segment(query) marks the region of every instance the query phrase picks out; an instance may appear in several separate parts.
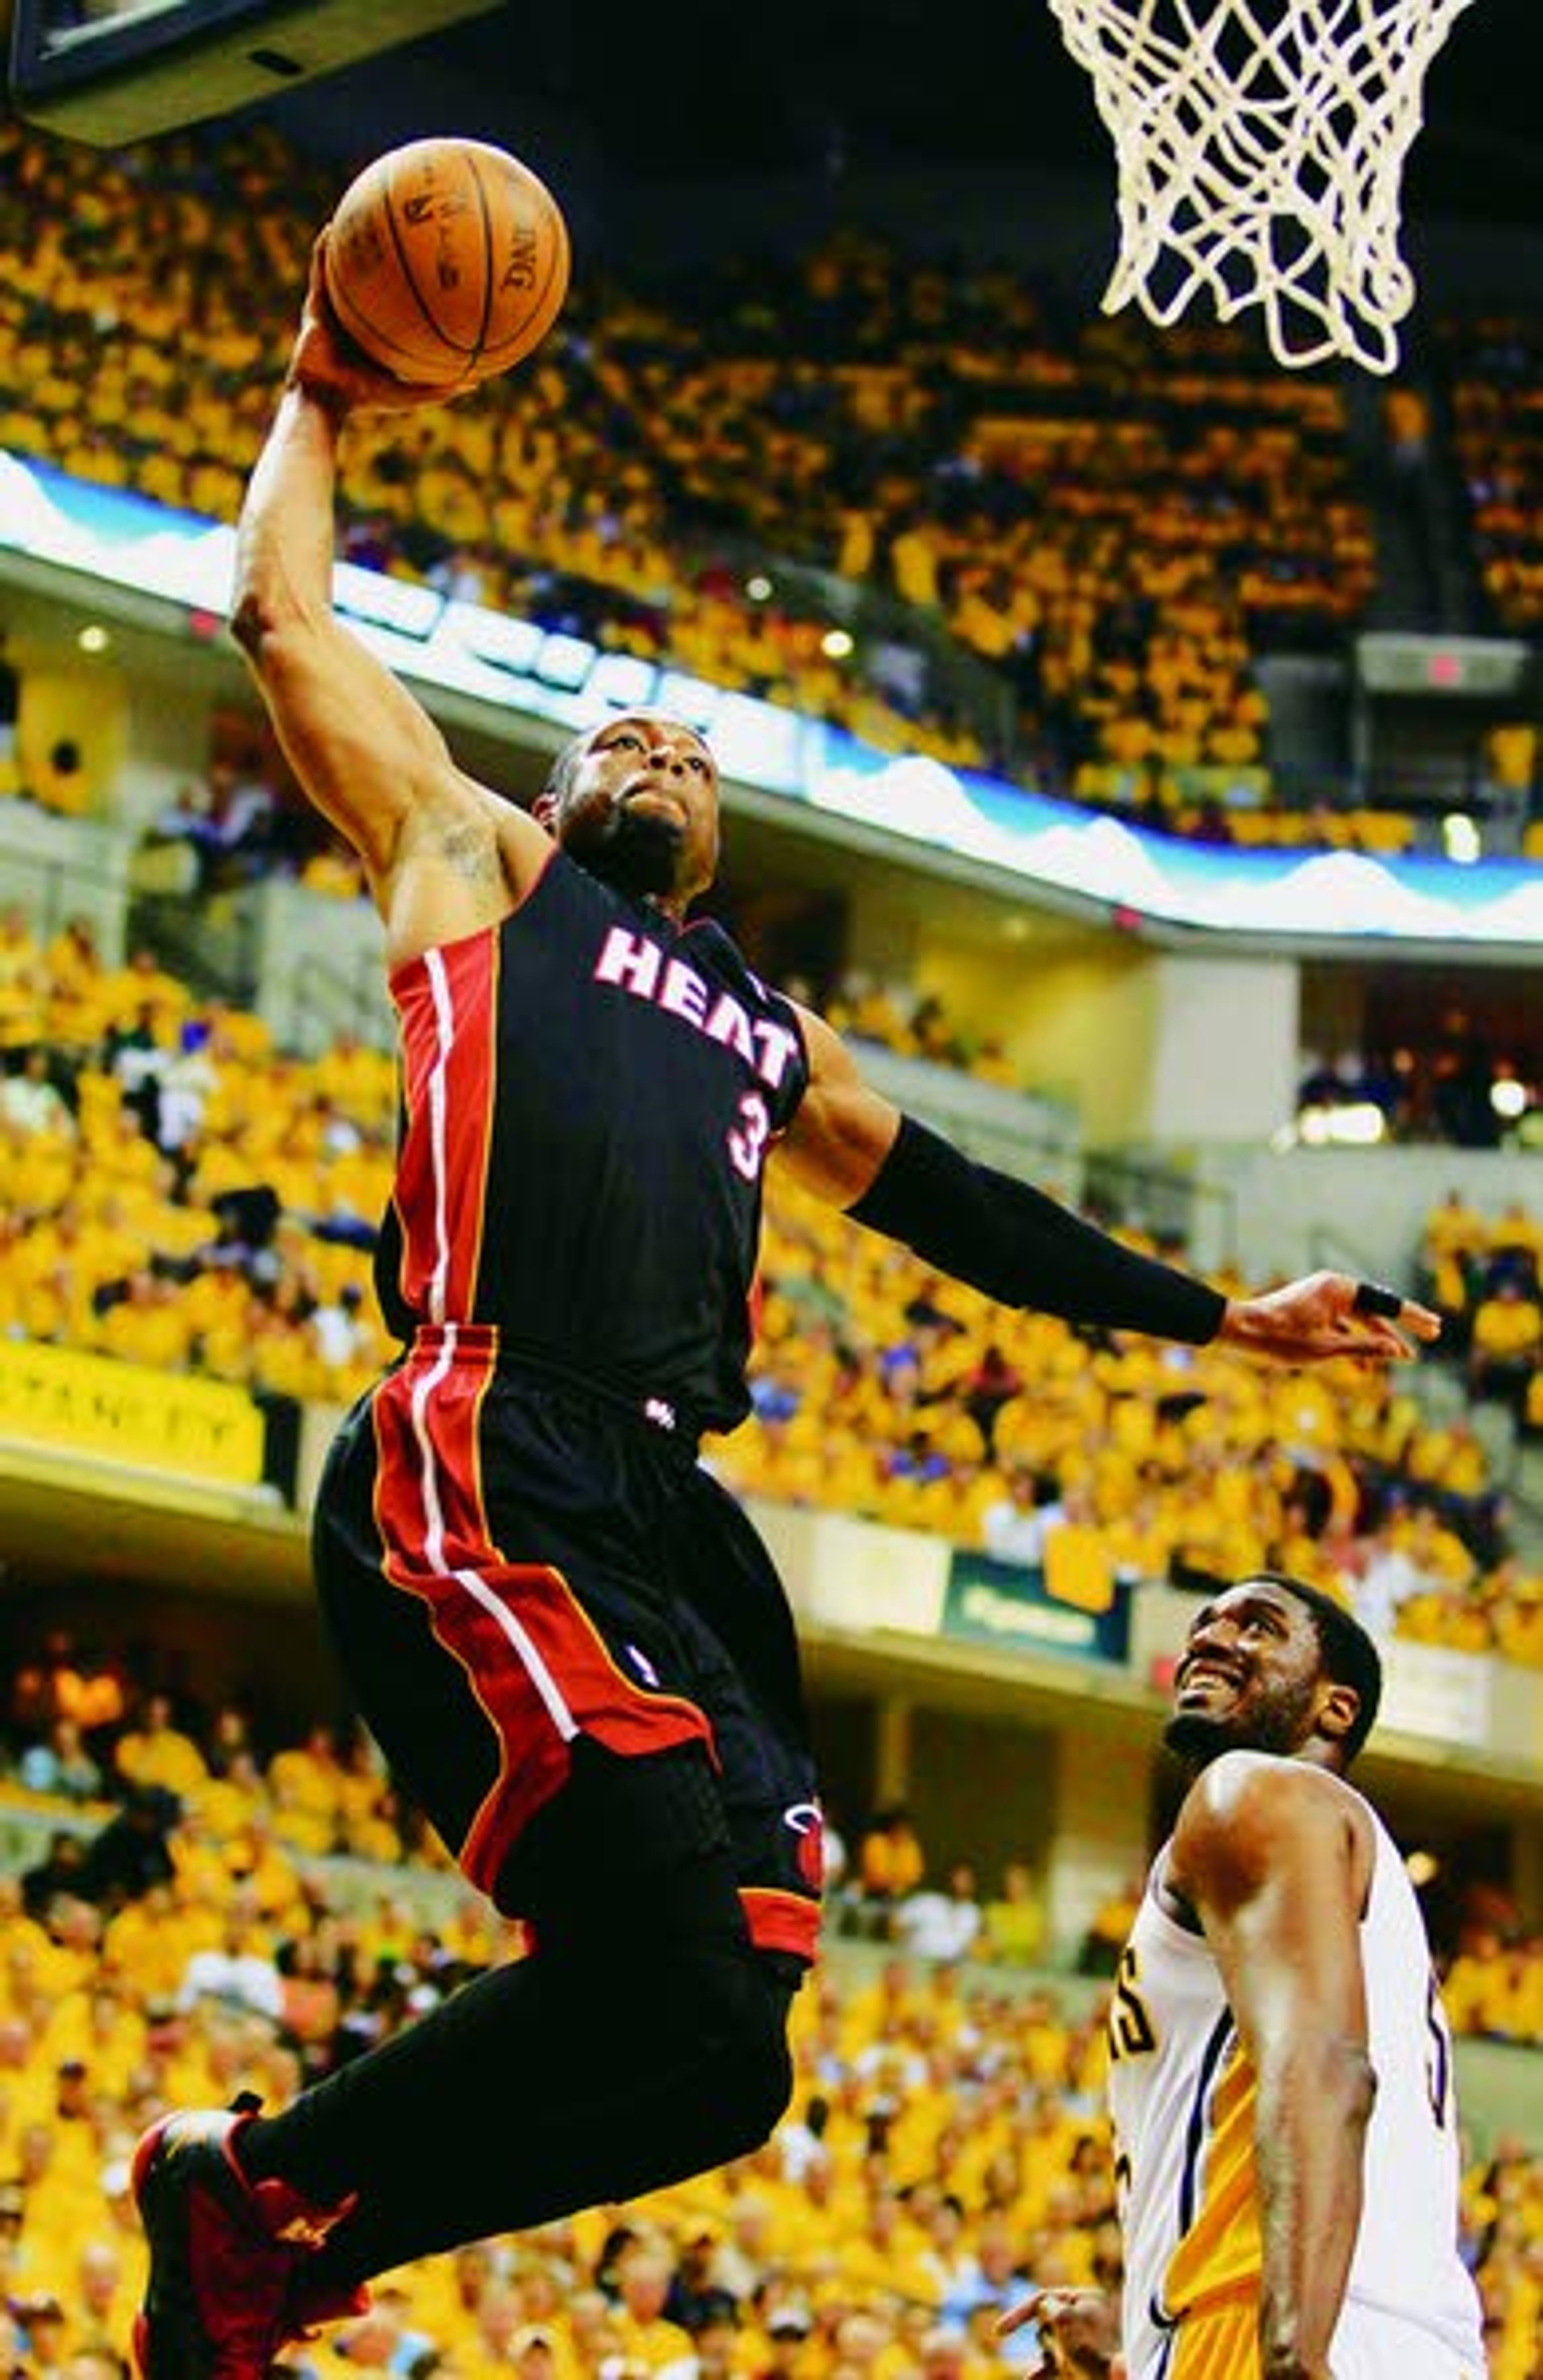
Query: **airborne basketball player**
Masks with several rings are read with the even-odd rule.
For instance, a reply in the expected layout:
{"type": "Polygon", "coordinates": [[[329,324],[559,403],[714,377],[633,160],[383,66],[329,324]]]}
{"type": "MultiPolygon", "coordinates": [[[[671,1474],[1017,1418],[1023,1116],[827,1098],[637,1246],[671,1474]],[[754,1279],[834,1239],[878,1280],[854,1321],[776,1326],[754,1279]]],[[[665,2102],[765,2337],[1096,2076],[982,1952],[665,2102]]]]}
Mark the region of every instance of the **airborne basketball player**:
{"type": "Polygon", "coordinates": [[[1123,2320],[1095,2292],[1046,2290],[1003,2317],[1003,2333],[1038,2322],[1049,2373],[1128,2374],[1128,2380],[1478,2380],[1485,2368],[1476,2293],[1457,2250],[1459,2155],[1450,2046],[1417,1901],[1398,1850],[1367,1803],[1342,1779],[1377,1717],[1381,1667],[1374,1643],[1344,1609],[1312,1586],[1266,1572],[1221,1593],[1195,1617],[1177,1671],[1166,1742],[1198,1774],[1152,1870],[1111,1998],[1110,2093],[1125,2255],[1123,2320]]]}
{"type": "Polygon", "coordinates": [[[720,788],[712,755],[688,724],[643,711],[600,717],[560,759],[532,816],[463,774],[427,713],[332,615],[333,510],[338,443],[348,415],[426,401],[355,359],[330,322],[316,273],[285,393],[242,512],[235,625],[299,783],[360,855],[380,913],[401,1039],[405,1121],[379,1282],[403,1355],[342,1426],[319,1496],[314,1544],[320,1595],[356,1699],[395,1768],[473,1881],[534,1927],[536,1955],[480,1978],[396,2037],[265,2119],[250,2108],[165,2118],[140,2144],[134,2176],[152,2262],[135,2345],[146,2380],[264,2380],[276,2348],[395,2263],[654,2188],[749,2150],[777,2121],[790,2089],[786,2010],[815,1945],[820,1872],[819,1817],[790,1611],[768,1557],[742,1512],[694,1460],[698,1434],[741,1421],[762,1177],[768,1160],[997,1299],[1197,1342],[1218,1339],[1283,1362],[1404,1355],[1437,1318],[1332,1273],[1240,1302],[1127,1250],[1032,1189],[977,1165],[872,1092],[831,1028],[759,981],[718,927],[686,919],[717,862],[720,788]]]}

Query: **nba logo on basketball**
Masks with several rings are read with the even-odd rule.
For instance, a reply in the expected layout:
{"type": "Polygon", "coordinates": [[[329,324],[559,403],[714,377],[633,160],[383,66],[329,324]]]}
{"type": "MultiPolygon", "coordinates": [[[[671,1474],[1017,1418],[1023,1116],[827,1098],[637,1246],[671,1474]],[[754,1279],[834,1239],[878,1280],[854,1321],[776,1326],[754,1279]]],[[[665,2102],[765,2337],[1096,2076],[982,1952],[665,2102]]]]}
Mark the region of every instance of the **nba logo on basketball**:
{"type": "Polygon", "coordinates": [[[534,225],[525,225],[513,227],[510,261],[504,271],[501,285],[505,289],[530,287],[535,281],[537,266],[537,239],[534,225]]]}

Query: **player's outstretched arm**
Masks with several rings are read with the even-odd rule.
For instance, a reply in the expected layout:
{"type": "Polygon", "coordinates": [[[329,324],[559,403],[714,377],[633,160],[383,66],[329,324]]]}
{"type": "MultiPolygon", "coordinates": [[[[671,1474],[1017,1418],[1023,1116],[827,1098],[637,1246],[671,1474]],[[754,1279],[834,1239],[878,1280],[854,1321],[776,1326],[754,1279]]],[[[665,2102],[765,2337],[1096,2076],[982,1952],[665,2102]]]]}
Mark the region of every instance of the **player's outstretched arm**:
{"type": "Polygon", "coordinates": [[[1414,1352],[1399,1323],[1419,1339],[1436,1335],[1438,1318],[1422,1308],[1402,1307],[1398,1322],[1357,1305],[1358,1284],[1345,1275],[1319,1273],[1259,1297],[1230,1301],[1195,1276],[1136,1252],[1030,1185],[972,1160],[941,1136],[899,1111],[865,1082],[848,1049],[822,1019],[800,1010],[811,1067],[809,1088],[781,1146],[781,1160],[805,1185],[869,1227],[907,1244],[928,1262],[1003,1304],[1194,1343],[1221,1340],[1263,1357],[1297,1365],[1342,1355],[1381,1361],[1414,1352]]]}
{"type": "Polygon", "coordinates": [[[1256,2076],[1255,2143],[1263,2247],[1259,2335],[1261,2380],[1330,2380],[1329,2350],[1345,2291],[1362,2216],[1364,2137],[1377,2087],[1370,2063],[1359,1926],[1374,1854],[1364,1806],[1314,1766],[1233,1752],[1212,1763],[1190,1791],[1175,1829],[1165,1882],[1195,1909],[1218,1965],[1240,2039],[1256,2076]]]}
{"type": "Polygon", "coordinates": [[[232,625],[259,685],[282,745],[306,794],[362,856],[379,905],[389,919],[406,841],[440,854],[456,842],[487,845],[467,858],[485,864],[491,897],[509,905],[499,869],[527,847],[531,872],[543,863],[550,846],[540,827],[462,774],[429,712],[334,614],[334,509],[340,435],[350,413],[421,407],[430,397],[356,361],[331,318],[321,285],[320,243],[284,394],[247,491],[238,529],[232,625]]]}

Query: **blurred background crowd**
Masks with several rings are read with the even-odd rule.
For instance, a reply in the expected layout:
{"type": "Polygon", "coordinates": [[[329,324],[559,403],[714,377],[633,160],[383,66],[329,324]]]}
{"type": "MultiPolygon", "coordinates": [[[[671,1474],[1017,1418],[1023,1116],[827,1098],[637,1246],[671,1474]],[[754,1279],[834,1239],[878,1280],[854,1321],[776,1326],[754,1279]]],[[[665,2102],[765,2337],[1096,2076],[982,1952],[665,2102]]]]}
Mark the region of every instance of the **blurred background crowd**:
{"type": "MultiPolygon", "coordinates": [[[[1455,802],[1493,852],[1543,858],[1529,704],[1482,714],[1432,800],[1291,734],[1271,696],[1281,660],[1311,669],[1372,615],[1392,552],[1477,634],[1529,636],[1543,616],[1542,330],[1490,307],[1442,323],[1410,376],[1368,404],[1326,375],[1282,376],[1242,329],[1097,320],[1015,265],[917,256],[869,232],[682,273],[585,269],[548,347],[478,398],[353,440],[342,530],[349,561],[832,722],[884,751],[921,754],[1190,840],[1294,850],[1433,851],[1455,802]]],[[[1343,1595],[1379,1638],[1543,1669],[1543,1536],[1517,1488],[1543,1424],[1543,1210],[1456,1187],[1429,1211],[1405,1281],[1441,1310],[1444,1339],[1417,1378],[1246,1373],[1210,1355],[998,1311],[780,1186],[770,1198],[751,1425],[706,1457],[741,1495],[910,1530],[1034,1572],[1064,1608],[1098,1615],[1149,1581],[1197,1592],[1264,1562],[1343,1595]]],[[[927,1842],[904,1806],[832,1813],[828,1958],[799,2000],[796,2101],[764,2153],[682,2190],[389,2277],[357,2317],[290,2360],[324,2380],[363,2365],[411,2380],[982,2380],[1005,2361],[991,2325],[1029,2286],[1118,2278],[1102,2093],[1101,1999],[1137,1878],[1069,1941],[1050,1936],[1039,1844],[987,1873],[970,1841],[927,1842]]],[[[0,2320],[13,2373],[116,2380],[143,2267],[127,2163],[137,2132],[166,2106],[285,2095],[419,2015],[465,1975],[525,1946],[460,1887],[360,1733],[211,1695],[129,1630],[93,1644],[16,1604],[5,1616],[10,1677],[0,1762],[0,2320]]],[[[111,953],[87,914],[0,910],[0,1338],[239,1384],[282,1432],[305,1406],[346,1404],[389,1359],[370,1277],[395,1133],[394,1062],[362,1036],[298,1055],[247,998],[217,990],[154,925],[111,953]]],[[[310,246],[341,179],[264,126],[102,155],[0,122],[0,451],[210,520],[231,521],[263,430],[310,246]]],[[[196,910],[280,877],[351,905],[361,881],[256,733],[220,743],[140,830],[141,880],[196,910]]],[[[1454,1001],[1425,1032],[1303,1062],[1302,1113],[1375,1108],[1392,1140],[1490,1149],[1524,1123],[1543,1062],[1527,1003],[1487,1039],[1454,1001]]],[[[1535,2144],[1492,2123],[1466,2153],[1464,2247],[1484,2290],[1494,2380],[1535,2380],[1543,2304],[1543,2168],[1535,2144]]],[[[1543,2048],[1543,1955],[1535,1910],[1488,1882],[1428,1900],[1453,2024],[1519,2057],[1543,2048]]],[[[991,1019],[836,956],[798,983],[862,1049],[1020,1090],[991,1019]]],[[[26,649],[0,619],[0,809],[8,822],[112,818],[120,791],[57,686],[33,729],[26,649]]]]}
{"type": "MultiPolygon", "coordinates": [[[[832,1829],[829,1953],[797,2003],[796,2099],[763,2152],[679,2189],[386,2276],[369,2308],[289,2360],[320,2375],[366,2365],[408,2375],[635,2380],[663,2371],[815,2380],[869,2373],[956,2380],[1002,2367],[994,2319],[1029,2287],[1116,2279],[1120,2254],[1102,2096],[1103,1989],[1132,1915],[1129,1894],[1113,1897],[1075,1945],[1047,1943],[1032,1849],[988,1880],[965,1858],[935,1859],[905,1808],[886,1808],[832,1829]]],[[[519,1934],[461,1887],[391,1789],[367,1742],[318,1725],[300,1742],[263,1742],[239,1703],[203,1704],[142,1645],[90,1646],[61,1631],[14,1653],[0,1828],[23,1830],[39,1855],[0,1882],[0,2265],[13,2326],[12,2370],[114,2380],[144,2270],[128,2165],[138,2132],[169,2105],[224,2104],[243,2088],[279,2099],[419,2016],[472,1972],[524,1952],[519,1934]]],[[[1495,2380],[1528,2380],[1543,2304],[1543,2162],[1502,2131],[1470,2155],[1464,2184],[1464,2250],[1486,2294],[1495,2380]]],[[[1543,1946],[1491,1889],[1453,1907],[1440,1961],[1454,2025],[1499,2043],[1543,2047],[1543,1946]]],[[[1018,2339],[1008,2360],[1032,2364],[1033,2340],[1018,2339]]]]}

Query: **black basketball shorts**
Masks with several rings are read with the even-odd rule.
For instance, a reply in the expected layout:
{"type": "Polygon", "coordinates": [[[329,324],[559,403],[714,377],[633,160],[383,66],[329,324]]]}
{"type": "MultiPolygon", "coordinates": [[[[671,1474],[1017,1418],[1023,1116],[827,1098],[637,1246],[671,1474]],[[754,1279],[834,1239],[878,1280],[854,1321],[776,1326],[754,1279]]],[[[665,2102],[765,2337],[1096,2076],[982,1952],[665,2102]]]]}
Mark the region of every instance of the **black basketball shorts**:
{"type": "Polygon", "coordinates": [[[397,1779],[439,1831],[465,1875],[508,1914],[536,1918],[571,1895],[572,1876],[542,1873],[542,1845],[559,1842],[571,1866],[574,1828],[551,1823],[562,1800],[603,1811],[604,1796],[570,1790],[600,1771],[646,1821],[630,1828],[639,1860],[685,1861],[706,1851],[704,1828],[726,1840],[751,1941],[806,1961],[815,1953],[821,1868],[820,1822],[791,1610],[768,1553],[741,1509],[668,1432],[610,1399],[499,1361],[494,1332],[467,1325],[420,1332],[408,1354],[346,1416],[322,1474],[312,1527],[319,1597],[352,1694],[397,1779]],[[681,1789],[697,1773],[709,1790],[681,1789]]]}

